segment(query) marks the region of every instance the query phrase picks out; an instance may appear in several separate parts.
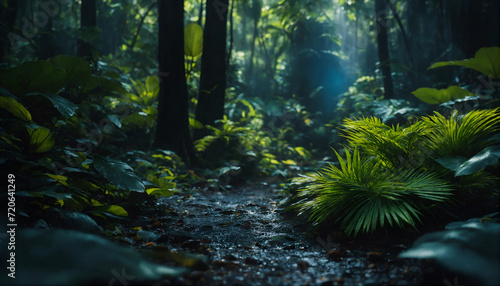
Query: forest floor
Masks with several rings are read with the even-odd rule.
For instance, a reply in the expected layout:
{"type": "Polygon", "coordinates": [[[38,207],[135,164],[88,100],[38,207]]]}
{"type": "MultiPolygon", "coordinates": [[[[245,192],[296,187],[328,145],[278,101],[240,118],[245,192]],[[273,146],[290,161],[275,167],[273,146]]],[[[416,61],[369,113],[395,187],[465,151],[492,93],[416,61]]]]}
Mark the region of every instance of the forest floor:
{"type": "Polygon", "coordinates": [[[304,224],[291,217],[287,218],[279,209],[279,202],[287,196],[281,193],[278,182],[270,180],[247,182],[244,186],[223,190],[209,190],[159,199],[158,205],[166,207],[167,215],[157,216],[145,226],[139,237],[147,245],[160,245],[170,251],[197,254],[198,262],[191,266],[192,272],[168,282],[175,285],[382,285],[414,285],[420,283],[423,271],[418,261],[397,259],[397,255],[412,242],[370,240],[354,241],[347,238],[339,232],[332,232],[328,235],[315,237],[302,231],[304,224]]]}

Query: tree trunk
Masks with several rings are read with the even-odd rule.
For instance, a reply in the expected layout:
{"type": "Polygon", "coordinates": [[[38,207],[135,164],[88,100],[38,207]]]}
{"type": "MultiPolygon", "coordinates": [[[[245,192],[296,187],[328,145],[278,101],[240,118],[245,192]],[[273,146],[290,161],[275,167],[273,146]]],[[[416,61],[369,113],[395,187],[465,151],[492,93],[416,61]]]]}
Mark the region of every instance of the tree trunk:
{"type": "MultiPolygon", "coordinates": [[[[225,64],[226,56],[226,28],[228,5],[228,0],[208,0],[206,4],[206,14],[205,29],[203,37],[203,44],[202,62],[200,80],[200,91],[198,101],[196,108],[196,120],[205,125],[213,125],[214,121],[223,118],[224,112],[224,104],[226,84],[226,68],[225,64]]],[[[198,130],[195,134],[195,138],[200,138],[206,135],[206,130],[198,130]]]]}
{"type": "Polygon", "coordinates": [[[387,19],[386,21],[387,10],[385,0],[375,0],[375,6],[377,34],[378,51],[379,61],[380,62],[379,66],[382,72],[385,94],[385,99],[394,98],[393,88],[393,84],[391,76],[390,60],[389,55],[388,43],[387,30],[387,19]]]}
{"type": "Polygon", "coordinates": [[[231,8],[229,14],[229,31],[230,33],[229,46],[226,61],[226,67],[229,67],[230,62],[232,54],[234,39],[234,14],[233,16],[235,1],[233,0],[231,2],[231,8]]]}
{"type": "Polygon", "coordinates": [[[158,0],[159,44],[159,75],[166,74],[160,78],[160,89],[159,94],[157,126],[154,145],[158,148],[167,149],[173,151],[186,161],[193,163],[196,161],[193,145],[189,129],[188,100],[188,93],[185,75],[184,56],[184,25],[183,20],[184,16],[183,1],[170,1],[158,0]]]}
{"type": "MultiPolygon", "coordinates": [[[[81,11],[80,26],[81,28],[88,27],[96,27],[97,23],[97,0],[82,0],[81,5],[81,11]]],[[[78,40],[78,56],[85,57],[91,60],[93,59],[92,52],[92,44],[78,40]]]]}

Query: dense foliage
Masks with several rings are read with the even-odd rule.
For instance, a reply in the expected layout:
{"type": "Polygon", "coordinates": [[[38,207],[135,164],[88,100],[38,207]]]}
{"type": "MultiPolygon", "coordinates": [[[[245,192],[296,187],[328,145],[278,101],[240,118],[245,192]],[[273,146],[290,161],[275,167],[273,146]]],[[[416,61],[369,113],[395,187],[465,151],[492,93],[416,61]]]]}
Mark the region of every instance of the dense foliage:
{"type": "MultiPolygon", "coordinates": [[[[499,2],[491,0],[470,1],[294,0],[188,0],[184,1],[128,0],[36,1],[0,0],[0,164],[18,190],[15,194],[19,225],[42,228],[69,228],[93,234],[85,237],[73,232],[66,233],[71,241],[94,243],[99,249],[108,245],[94,233],[116,238],[125,235],[140,237],[141,228],[130,225],[144,213],[155,219],[171,211],[157,205],[157,201],[180,194],[227,192],[256,180],[273,180],[283,190],[283,211],[316,230],[341,231],[349,238],[376,233],[416,232],[436,227],[474,211],[498,207],[498,173],[500,154],[500,42],[497,36],[499,2]]],[[[445,240],[446,232],[422,238],[404,257],[433,258],[442,246],[432,248],[432,255],[421,255],[433,240],[445,240]]],[[[497,235],[497,226],[474,224],[473,232],[466,223],[451,230],[487,240],[477,233],[484,227],[490,235],[497,235]]],[[[162,270],[175,278],[187,270],[152,265],[154,273],[143,273],[143,279],[160,279],[162,270]]],[[[134,265],[141,261],[136,254],[117,247],[116,253],[134,265]]],[[[453,261],[457,250],[445,248],[449,256],[442,264],[461,270],[453,261]]],[[[174,256],[172,265],[192,267],[190,258],[174,256]]],[[[43,239],[59,241],[56,232],[46,234],[43,239]]],[[[12,201],[12,192],[0,198],[12,201]]],[[[40,233],[26,231],[27,238],[40,233]]]]}

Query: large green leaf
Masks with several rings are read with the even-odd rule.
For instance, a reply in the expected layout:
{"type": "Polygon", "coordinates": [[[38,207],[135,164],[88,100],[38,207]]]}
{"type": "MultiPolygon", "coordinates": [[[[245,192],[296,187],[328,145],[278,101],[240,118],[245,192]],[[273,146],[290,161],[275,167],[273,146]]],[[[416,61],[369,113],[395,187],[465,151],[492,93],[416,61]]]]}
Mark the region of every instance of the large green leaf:
{"type": "Polygon", "coordinates": [[[489,165],[495,164],[499,160],[500,156],[500,145],[493,145],[495,146],[490,146],[484,149],[476,155],[471,158],[460,165],[455,175],[456,176],[469,175],[477,172],[489,165]]]}
{"type": "Polygon", "coordinates": [[[50,130],[41,126],[35,128],[27,127],[26,129],[30,138],[29,147],[30,152],[39,153],[47,152],[49,150],[54,146],[55,140],[50,130]]]}
{"type": "Polygon", "coordinates": [[[203,31],[200,25],[193,23],[189,23],[184,30],[184,47],[185,55],[192,57],[197,57],[202,54],[203,46],[203,31]]]}
{"type": "Polygon", "coordinates": [[[448,157],[444,157],[436,159],[434,160],[436,161],[442,165],[444,167],[455,172],[459,170],[460,166],[466,161],[467,161],[467,158],[462,156],[450,157],[446,156],[448,157]]]}
{"type": "Polygon", "coordinates": [[[59,55],[52,58],[50,61],[53,65],[64,70],[67,74],[67,85],[71,87],[83,86],[90,77],[92,73],[92,71],[87,61],[79,57],[63,55],[59,55]]]}
{"type": "Polygon", "coordinates": [[[120,188],[138,192],[142,192],[146,189],[140,178],[136,176],[131,167],[127,164],[123,162],[116,160],[105,158],[98,156],[94,156],[94,161],[93,165],[101,175],[105,178],[112,184],[120,188]]]}
{"type": "Polygon", "coordinates": [[[10,97],[0,96],[0,108],[2,108],[8,111],[15,116],[20,119],[28,122],[32,120],[32,118],[30,112],[21,104],[12,98],[10,97]]]}
{"type": "Polygon", "coordinates": [[[500,79],[500,47],[488,47],[486,48],[482,48],[477,51],[474,58],[460,61],[452,61],[438,62],[433,64],[429,69],[452,65],[461,66],[473,69],[486,75],[491,78],[496,79],[500,79]]]}
{"type": "MultiPolygon", "coordinates": [[[[5,274],[0,277],[0,285],[126,285],[130,284],[145,285],[152,282],[179,276],[186,272],[186,268],[180,267],[172,267],[153,263],[140,253],[129,247],[121,246],[101,236],[71,230],[57,229],[46,231],[34,229],[21,229],[16,234],[16,278],[12,279],[5,274]]],[[[172,264],[176,262],[171,257],[168,262],[172,264]]]]}
{"type": "Polygon", "coordinates": [[[28,96],[33,96],[35,95],[42,96],[50,100],[54,107],[58,110],[60,114],[67,118],[71,117],[75,114],[75,110],[79,108],[78,105],[77,105],[70,101],[60,96],[55,94],[37,93],[29,93],[28,96]]]}
{"type": "Polygon", "coordinates": [[[465,222],[455,222],[447,225],[446,231],[431,233],[425,235],[420,238],[414,243],[413,247],[399,254],[401,258],[424,259],[432,259],[451,271],[477,279],[484,285],[500,285],[500,250],[500,224],[492,222],[481,222],[481,219],[472,219],[465,222]]]}
{"type": "Polygon", "coordinates": [[[453,100],[463,98],[467,96],[472,96],[474,94],[458,86],[451,86],[446,89],[422,88],[419,88],[411,93],[424,102],[431,104],[439,104],[453,100]]]}
{"type": "Polygon", "coordinates": [[[44,59],[40,61],[34,61],[26,62],[17,67],[4,69],[0,69],[0,85],[17,95],[24,95],[29,92],[56,93],[63,87],[67,77],[65,71],[53,65],[44,59]]]}

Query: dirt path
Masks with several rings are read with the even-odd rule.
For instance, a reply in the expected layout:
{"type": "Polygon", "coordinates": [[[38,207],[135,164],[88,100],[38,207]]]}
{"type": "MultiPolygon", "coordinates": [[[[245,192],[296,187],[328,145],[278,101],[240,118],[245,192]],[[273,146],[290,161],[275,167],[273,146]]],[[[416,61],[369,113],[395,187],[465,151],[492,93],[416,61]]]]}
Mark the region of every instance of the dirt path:
{"type": "Polygon", "coordinates": [[[175,195],[159,201],[171,211],[164,219],[169,225],[174,225],[166,236],[170,245],[176,250],[203,254],[207,259],[207,266],[174,282],[188,285],[192,284],[215,285],[308,285],[374,285],[385,284],[400,285],[417,284],[421,270],[415,262],[395,259],[396,255],[406,246],[401,245],[388,249],[363,250],[353,244],[337,243],[330,237],[310,237],[297,231],[290,219],[285,219],[277,210],[279,203],[285,196],[279,194],[280,190],[277,185],[257,182],[239,190],[198,193],[188,196],[175,195]]]}

